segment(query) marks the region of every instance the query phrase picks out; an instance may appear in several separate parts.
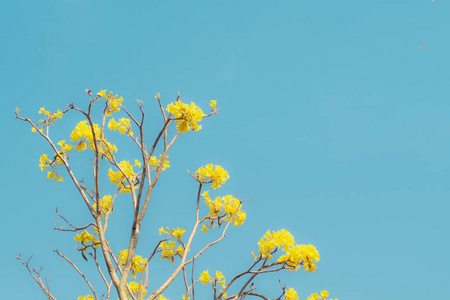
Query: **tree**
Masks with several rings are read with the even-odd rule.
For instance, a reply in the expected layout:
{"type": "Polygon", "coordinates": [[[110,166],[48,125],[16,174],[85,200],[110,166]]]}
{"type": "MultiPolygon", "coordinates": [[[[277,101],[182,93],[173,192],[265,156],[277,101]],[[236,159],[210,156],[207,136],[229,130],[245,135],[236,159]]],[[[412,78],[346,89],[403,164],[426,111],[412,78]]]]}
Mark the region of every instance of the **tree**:
{"type": "MultiPolygon", "coordinates": [[[[120,300],[132,299],[165,300],[163,293],[180,273],[185,283],[184,299],[195,299],[194,286],[199,282],[212,287],[215,299],[243,299],[248,296],[269,299],[258,291],[253,281],[259,274],[303,269],[312,272],[320,258],[315,246],[296,244],[292,235],[287,230],[269,231],[258,241],[258,254],[251,253],[254,258],[244,270],[227,281],[219,270],[210,276],[209,270],[201,272],[200,276],[194,276],[194,262],[209,248],[222,240],[230,226],[241,226],[246,217],[243,207],[243,201],[231,195],[211,197],[205,187],[210,185],[215,191],[229,180],[229,174],[222,166],[209,164],[189,173],[190,177],[198,182],[198,191],[196,197],[195,222],[190,233],[185,238],[186,229],[161,227],[158,233],[164,237],[155,243],[154,249],[149,257],[144,258],[136,253],[142,222],[148,209],[153,190],[164,170],[170,167],[168,152],[180,135],[187,132],[200,130],[202,119],[217,114],[216,101],[210,101],[211,112],[207,115],[194,103],[184,103],[180,95],[164,109],[159,93],[155,96],[163,119],[163,125],[153,143],[148,148],[144,135],[144,119],[143,101],[137,100],[141,118],[136,118],[122,106],[123,98],[103,90],[93,97],[90,90],[85,90],[90,99],[87,111],[69,103],[63,111],[51,112],[42,107],[39,112],[44,118],[35,123],[28,117],[21,117],[17,108],[16,117],[30,124],[32,131],[41,135],[52,148],[54,155],[41,154],[39,167],[47,172],[47,178],[59,182],[64,181],[61,170],[65,170],[77,189],[92,218],[92,222],[80,227],[75,226],[57,211],[58,215],[71,229],[55,226],[56,230],[74,232],[78,250],[87,262],[90,256],[104,282],[106,290],[100,298],[99,288],[94,288],[84,273],[66,256],[55,249],[56,254],[63,258],[79,273],[93,293],[77,300],[110,299],[113,285],[120,300]],[[112,235],[107,233],[109,219],[114,209],[115,200],[119,195],[126,196],[134,209],[128,246],[116,253],[108,243],[112,235]],[[106,128],[127,136],[138,148],[141,157],[132,163],[126,160],[118,162],[115,157],[116,145],[108,140],[106,128]],[[67,113],[73,111],[80,113],[84,117],[70,133],[70,143],[64,140],[54,143],[50,137],[50,128],[67,113]],[[89,185],[74,172],[68,162],[75,151],[82,152],[89,149],[93,153],[92,162],[93,182],[89,185]],[[151,286],[148,278],[151,267],[150,263],[157,254],[177,266],[161,286],[151,286]],[[200,251],[189,253],[194,236],[199,229],[205,234],[211,230],[221,230],[219,238],[208,243],[200,251]],[[100,189],[100,178],[106,174],[114,187],[111,194],[102,194],[107,188],[100,189]],[[99,124],[94,122],[93,106],[104,102],[99,124]],[[113,116],[122,111],[127,116],[115,121],[113,116]],[[172,137],[167,128],[175,123],[176,132],[172,137]],[[103,163],[110,167],[107,174],[102,173],[100,167],[103,163]],[[205,215],[201,215],[201,199],[208,211],[205,215]],[[161,153],[156,156],[157,149],[161,149],[161,153]],[[136,135],[131,128],[136,127],[136,135]],[[189,281],[188,268],[191,272],[189,281]]],[[[21,261],[49,299],[57,299],[50,292],[48,283],[44,284],[38,269],[30,267],[30,260],[23,260],[20,254],[16,258],[21,261]]],[[[287,288],[280,283],[280,295],[275,299],[298,300],[297,292],[292,288],[287,288]]],[[[312,294],[308,299],[315,300],[328,298],[328,291],[322,291],[320,295],[312,294]]]]}

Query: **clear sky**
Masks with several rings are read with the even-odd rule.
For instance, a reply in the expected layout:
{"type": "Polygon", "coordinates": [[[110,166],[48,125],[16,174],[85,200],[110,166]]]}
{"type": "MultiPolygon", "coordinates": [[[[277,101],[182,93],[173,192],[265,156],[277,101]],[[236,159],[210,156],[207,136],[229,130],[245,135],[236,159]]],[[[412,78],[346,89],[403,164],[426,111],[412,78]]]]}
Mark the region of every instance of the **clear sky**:
{"type": "MultiPolygon", "coordinates": [[[[75,224],[81,226],[89,222],[88,213],[69,180],[62,184],[50,182],[38,167],[40,154],[50,152],[50,147],[23,122],[14,119],[14,109],[20,106],[22,115],[38,120],[40,107],[55,111],[72,102],[84,109],[89,101],[83,90],[88,88],[95,92],[105,88],[124,97],[126,106],[133,110],[137,99],[141,99],[148,114],[148,142],[161,122],[153,95],[160,92],[165,105],[174,100],[178,90],[185,101],[193,101],[206,110],[211,99],[217,99],[220,115],[204,120],[201,132],[184,134],[169,154],[172,167],[163,174],[144,225],[138,253],[149,253],[158,239],[157,230],[160,226],[191,228],[196,185],[186,172],[208,163],[221,164],[232,176],[220,193],[235,193],[242,199],[251,198],[244,207],[248,217],[243,227],[231,228],[226,239],[197,262],[195,272],[221,270],[228,279],[253,262],[249,252],[258,250],[257,241],[268,230],[288,229],[299,243],[315,245],[321,256],[316,273],[285,272],[263,277],[257,284],[258,291],[274,298],[279,294],[278,279],[297,290],[301,299],[324,288],[340,300],[450,299],[450,228],[449,224],[450,106],[448,89],[450,64],[450,1],[439,0],[358,1],[354,0],[290,1],[129,1],[43,0],[39,1],[3,1],[0,5],[0,69],[3,129],[1,133],[2,245],[0,249],[0,299],[47,299],[14,256],[19,252],[26,257],[33,255],[32,265],[42,266],[52,291],[60,299],[74,299],[89,292],[81,277],[52,250],[57,249],[75,260],[97,286],[104,288],[91,264],[84,262],[75,248],[74,234],[52,231],[56,207],[75,224]]],[[[119,250],[127,247],[129,199],[123,198],[112,216],[111,243],[119,250]]],[[[66,138],[81,116],[73,112],[52,128],[55,140],[66,138]]],[[[153,274],[154,287],[167,276],[169,263],[155,263],[153,274]]],[[[80,155],[79,177],[89,178],[89,157],[80,155]]],[[[118,152],[119,159],[134,159],[130,146],[123,146],[118,152]]],[[[181,298],[180,286],[163,293],[170,300],[181,298]]],[[[199,285],[197,292],[209,300],[209,289],[199,285]]],[[[200,233],[195,241],[200,244],[211,238],[200,233]]]]}

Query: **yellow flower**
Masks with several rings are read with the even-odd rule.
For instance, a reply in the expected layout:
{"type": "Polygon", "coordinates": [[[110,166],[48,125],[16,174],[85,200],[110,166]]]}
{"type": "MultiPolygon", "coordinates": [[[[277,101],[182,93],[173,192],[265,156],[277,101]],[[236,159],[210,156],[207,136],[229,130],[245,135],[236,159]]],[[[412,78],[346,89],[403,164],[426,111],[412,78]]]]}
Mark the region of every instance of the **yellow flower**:
{"type": "Polygon", "coordinates": [[[183,228],[178,228],[176,229],[172,229],[171,234],[172,236],[178,240],[181,240],[182,235],[186,232],[183,228]]]}
{"type": "MultiPolygon", "coordinates": [[[[143,299],[142,297],[146,295],[148,290],[144,289],[144,286],[139,284],[139,283],[132,281],[133,282],[129,282],[128,285],[130,289],[130,291],[135,295],[137,295],[142,296],[137,299],[143,299]]],[[[128,292],[127,293],[128,295],[128,292]]]]}
{"type": "Polygon", "coordinates": [[[87,147],[86,142],[83,140],[81,140],[75,147],[76,150],[79,151],[84,151],[87,147]]]}
{"type": "MultiPolygon", "coordinates": [[[[149,162],[149,163],[153,168],[155,171],[159,166],[161,162],[162,156],[163,155],[159,155],[159,159],[154,156],[151,156],[149,162]]],[[[162,169],[162,171],[170,167],[170,163],[168,159],[168,156],[166,156],[162,169]]]]}
{"type": "Polygon", "coordinates": [[[221,284],[222,288],[225,288],[225,280],[224,276],[221,271],[216,271],[215,280],[217,280],[217,283],[220,284],[221,284]]]}
{"type": "Polygon", "coordinates": [[[43,108],[40,108],[39,113],[40,115],[41,113],[46,115],[48,116],[52,115],[51,114],[49,111],[45,110],[45,107],[41,107],[43,108]]]}
{"type": "Polygon", "coordinates": [[[324,290],[325,291],[321,291],[321,298],[324,299],[328,297],[329,295],[328,291],[324,290]]]}
{"type": "Polygon", "coordinates": [[[62,182],[65,180],[61,177],[60,176],[57,172],[56,174],[56,178],[57,178],[56,182],[62,182]]]}
{"type": "Polygon", "coordinates": [[[219,188],[223,184],[230,178],[228,173],[223,167],[219,165],[208,164],[205,166],[201,167],[197,170],[195,175],[197,179],[198,180],[203,183],[212,183],[213,190],[214,189],[219,188]]]}
{"type": "Polygon", "coordinates": [[[92,134],[90,126],[87,125],[87,120],[83,121],[81,121],[77,124],[75,128],[72,132],[70,136],[70,141],[77,141],[81,139],[81,138],[85,138],[89,140],[88,141],[92,140],[92,134]]]}
{"type": "Polygon", "coordinates": [[[48,171],[47,174],[47,178],[52,179],[50,180],[54,180],[56,178],[55,171],[48,171]]]}
{"type": "Polygon", "coordinates": [[[176,245],[177,244],[173,241],[169,241],[168,243],[165,241],[158,246],[162,249],[161,254],[161,261],[162,259],[166,259],[169,261],[173,264],[174,260],[174,256],[176,255],[175,251],[173,249],[176,245]]]}
{"type": "Polygon", "coordinates": [[[63,119],[62,118],[63,112],[58,109],[57,112],[58,113],[52,113],[46,110],[45,111],[45,107],[41,107],[39,111],[39,114],[44,114],[48,117],[48,121],[53,122],[55,122],[57,118],[63,119]]]}
{"type": "MultiPolygon", "coordinates": [[[[138,255],[135,255],[132,261],[131,270],[132,270],[132,274],[131,278],[136,278],[136,273],[140,273],[140,272],[144,271],[147,261],[147,259],[145,259],[138,255]]],[[[118,255],[120,265],[123,267],[126,263],[128,255],[128,249],[123,249],[125,250],[120,251],[118,255]]]]}
{"type": "Polygon", "coordinates": [[[84,244],[86,244],[90,242],[95,242],[96,238],[85,230],[80,234],[76,234],[76,237],[75,235],[74,239],[76,242],[80,242],[84,244]]]}
{"type": "MultiPolygon", "coordinates": [[[[80,242],[83,246],[93,246],[97,248],[99,245],[100,241],[97,239],[92,235],[85,230],[80,234],[76,234],[76,237],[75,235],[74,239],[76,242],[80,242]]],[[[87,249],[88,248],[83,248],[84,253],[87,249]]]]}
{"type": "Polygon", "coordinates": [[[46,168],[50,166],[51,161],[52,160],[48,159],[47,154],[42,154],[39,160],[40,163],[39,166],[42,172],[45,168],[46,168]]]}
{"type": "Polygon", "coordinates": [[[73,146],[74,145],[67,144],[66,145],[65,140],[62,140],[57,143],[60,147],[61,145],[61,151],[63,155],[68,155],[70,152],[73,146]]]}
{"type": "Polygon", "coordinates": [[[213,111],[216,107],[217,101],[217,100],[211,100],[209,104],[211,107],[213,111]]]}
{"type": "Polygon", "coordinates": [[[299,299],[298,296],[297,292],[292,288],[288,288],[290,289],[286,290],[285,296],[285,300],[297,300],[299,299]]]}
{"type": "Polygon", "coordinates": [[[293,236],[286,230],[285,229],[275,232],[274,230],[271,234],[270,230],[268,230],[258,243],[259,247],[259,251],[263,258],[267,258],[271,259],[272,257],[271,252],[277,248],[281,248],[285,249],[289,248],[294,245],[295,242],[293,236]]]}
{"type": "Polygon", "coordinates": [[[210,225],[207,225],[203,224],[201,229],[204,234],[206,233],[206,231],[212,228],[210,225]]]}
{"type": "Polygon", "coordinates": [[[197,131],[201,129],[201,125],[196,124],[201,121],[204,115],[203,111],[197,106],[192,101],[189,105],[180,101],[176,101],[168,105],[166,109],[169,113],[174,115],[177,125],[176,127],[180,133],[184,133],[190,130],[197,131]]]}
{"type": "Polygon", "coordinates": [[[112,94],[114,93],[110,92],[109,94],[106,94],[106,90],[101,90],[97,95],[107,100],[107,109],[106,111],[108,116],[109,116],[113,115],[110,113],[114,113],[120,111],[120,106],[122,106],[123,98],[121,97],[118,99],[117,100],[118,95],[117,95],[113,97],[112,94]]]}
{"type": "Polygon", "coordinates": [[[202,272],[200,277],[199,278],[200,282],[202,282],[205,286],[208,282],[212,281],[212,279],[210,275],[209,274],[209,270],[205,270],[207,271],[202,272]]]}
{"type": "Polygon", "coordinates": [[[129,133],[129,135],[133,135],[133,133],[131,130],[131,128],[130,119],[125,118],[121,118],[118,123],[113,119],[115,118],[111,118],[108,124],[108,128],[115,131],[118,130],[122,134],[129,133]]]}
{"type": "Polygon", "coordinates": [[[160,295],[155,299],[158,300],[169,300],[169,299],[165,297],[161,294],[162,295],[160,295]]]}
{"type": "Polygon", "coordinates": [[[164,228],[165,227],[161,227],[159,230],[159,235],[163,234],[161,233],[169,234],[169,228],[168,226],[166,231],[164,228]]]}
{"type": "Polygon", "coordinates": [[[286,250],[285,248],[284,250],[286,254],[279,257],[278,262],[285,262],[290,269],[297,270],[302,263],[304,267],[304,271],[308,270],[309,272],[313,272],[318,267],[314,264],[319,261],[320,257],[318,252],[314,246],[309,244],[310,245],[295,245],[286,250]]]}
{"type": "Polygon", "coordinates": [[[86,296],[81,296],[76,299],[78,300],[95,300],[95,299],[92,295],[88,295],[86,296]]]}
{"type": "MultiPolygon", "coordinates": [[[[100,211],[100,216],[102,217],[104,216],[104,212],[108,214],[112,209],[112,200],[111,202],[112,196],[108,195],[105,195],[104,197],[100,199],[100,207],[102,208],[100,211]]],[[[97,206],[95,202],[93,205],[93,209],[96,211],[97,210],[97,206]]]]}
{"type": "MultiPolygon", "coordinates": [[[[116,184],[117,187],[119,187],[121,192],[123,193],[127,193],[131,192],[131,188],[128,182],[127,177],[130,181],[134,177],[135,173],[133,170],[133,168],[137,163],[141,164],[136,160],[135,161],[135,165],[131,165],[129,161],[120,161],[119,165],[123,171],[123,173],[127,176],[125,177],[119,169],[117,172],[112,171],[111,167],[108,171],[108,176],[110,180],[111,184],[116,184]]],[[[137,188],[137,186],[134,187],[137,188]]]]}

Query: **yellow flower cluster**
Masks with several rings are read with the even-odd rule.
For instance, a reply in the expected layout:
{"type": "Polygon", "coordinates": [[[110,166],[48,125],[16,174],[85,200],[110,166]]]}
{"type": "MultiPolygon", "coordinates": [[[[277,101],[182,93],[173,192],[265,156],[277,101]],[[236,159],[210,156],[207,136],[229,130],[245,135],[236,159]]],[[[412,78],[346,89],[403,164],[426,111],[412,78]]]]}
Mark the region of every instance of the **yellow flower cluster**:
{"type": "Polygon", "coordinates": [[[131,129],[130,119],[125,118],[121,118],[117,123],[114,119],[112,117],[108,123],[108,128],[115,131],[118,130],[121,134],[125,134],[128,133],[131,137],[133,134],[133,133],[131,129]]]}
{"type": "Polygon", "coordinates": [[[88,295],[86,296],[81,296],[76,299],[78,300],[95,300],[95,299],[92,295],[88,295]]]}
{"type": "MultiPolygon", "coordinates": [[[[109,214],[112,209],[112,196],[108,195],[105,195],[104,197],[100,199],[100,214],[102,218],[104,215],[104,213],[109,214]]],[[[96,211],[97,210],[97,206],[95,202],[93,205],[93,209],[96,211]]]]}
{"type": "MultiPolygon", "coordinates": [[[[214,280],[209,274],[209,270],[205,270],[207,271],[202,272],[199,278],[199,281],[205,285],[208,283],[213,282],[213,280],[216,284],[220,284],[224,289],[226,287],[224,275],[220,271],[216,271],[214,280]]],[[[224,293],[223,297],[227,297],[226,293],[224,293]]],[[[218,292],[220,293],[223,291],[221,290],[218,292]]]]}
{"type": "Polygon", "coordinates": [[[40,163],[39,166],[42,172],[45,168],[50,167],[54,168],[53,169],[52,171],[48,171],[47,174],[47,178],[51,179],[52,180],[56,179],[56,182],[63,181],[63,179],[56,171],[56,167],[63,165],[63,161],[55,154],[54,160],[53,161],[49,159],[48,160],[47,154],[42,154],[39,160],[40,163]]]}
{"type": "MultiPolygon", "coordinates": [[[[132,261],[131,269],[132,273],[131,279],[132,278],[136,278],[136,273],[139,273],[143,271],[147,262],[147,259],[145,259],[138,255],[135,255],[132,261]]],[[[126,263],[128,255],[128,249],[123,249],[125,250],[120,251],[118,255],[119,260],[119,264],[123,267],[126,263]]]]}
{"type": "Polygon", "coordinates": [[[212,225],[203,225],[201,230],[205,233],[206,230],[208,230],[224,221],[234,222],[234,226],[238,226],[242,225],[246,217],[245,211],[241,210],[242,206],[240,200],[236,198],[231,195],[227,195],[222,197],[218,196],[212,201],[209,195],[209,191],[202,192],[202,195],[205,200],[204,202],[209,208],[208,218],[211,222],[212,225]]]}
{"type": "Polygon", "coordinates": [[[169,104],[166,109],[169,113],[174,115],[177,124],[176,127],[180,133],[184,133],[190,130],[197,131],[201,129],[201,125],[196,124],[201,121],[204,115],[203,111],[197,106],[192,101],[189,105],[181,101],[177,101],[169,104]]]}
{"type": "Polygon", "coordinates": [[[97,95],[106,99],[107,101],[107,106],[106,113],[107,111],[107,116],[111,116],[113,112],[114,113],[120,111],[120,106],[122,106],[123,98],[124,97],[121,97],[117,99],[118,95],[112,96],[113,93],[111,92],[108,94],[106,94],[106,90],[101,90],[97,95]]]}
{"type": "Polygon", "coordinates": [[[286,230],[284,229],[280,231],[274,232],[267,231],[265,235],[258,241],[260,257],[265,258],[272,259],[272,254],[279,249],[282,249],[285,254],[278,257],[278,262],[282,262],[286,264],[286,269],[291,270],[298,270],[302,264],[305,271],[307,270],[310,272],[315,271],[317,266],[314,264],[320,260],[319,253],[313,245],[296,245],[293,236],[286,230]]]}
{"type": "Polygon", "coordinates": [[[268,230],[258,243],[259,247],[259,251],[262,257],[272,259],[271,253],[277,248],[282,248],[284,249],[289,248],[295,244],[294,238],[290,232],[284,229],[283,230],[270,232],[270,230],[268,230]]]}
{"type": "MultiPolygon", "coordinates": [[[[319,295],[316,293],[310,295],[307,299],[308,300],[321,300],[319,299],[325,300],[329,295],[328,291],[325,290],[320,292],[320,295],[319,295]]],[[[334,300],[338,300],[337,298],[334,300]]],[[[328,300],[332,300],[334,299],[330,299],[328,300]]]]}
{"type": "Polygon", "coordinates": [[[82,248],[83,252],[87,252],[86,251],[89,246],[99,247],[100,245],[100,241],[93,236],[93,235],[89,233],[86,230],[79,234],[77,234],[74,238],[74,239],[77,243],[80,242],[84,247],[82,248]]]}
{"type": "Polygon", "coordinates": [[[65,140],[62,140],[57,143],[61,148],[60,155],[65,156],[63,157],[68,157],[68,156],[70,152],[73,147],[73,145],[67,144],[66,145],[65,140]]]}
{"type": "Polygon", "coordinates": [[[212,188],[214,189],[219,188],[223,184],[230,178],[228,173],[223,167],[219,165],[207,164],[206,166],[202,166],[197,170],[195,175],[196,179],[203,183],[212,183],[212,188]]]}
{"type": "Polygon", "coordinates": [[[287,250],[285,255],[280,256],[278,260],[280,262],[285,262],[290,269],[297,270],[302,264],[304,267],[304,271],[308,270],[309,272],[313,272],[318,267],[314,264],[320,260],[319,253],[313,245],[309,244],[310,245],[295,245],[287,250]]]}
{"type": "MultiPolygon", "coordinates": [[[[51,171],[47,172],[47,178],[51,179],[52,180],[56,179],[56,182],[63,181],[64,181],[62,177],[56,172],[56,167],[60,166],[64,164],[60,157],[55,153],[55,155],[53,161],[49,159],[48,158],[46,154],[41,155],[39,167],[40,167],[41,171],[48,167],[52,167],[54,171],[51,171]]],[[[62,140],[57,143],[61,148],[62,149],[58,152],[60,156],[61,156],[67,159],[71,150],[73,147],[73,145],[67,144],[66,145],[65,140],[62,140]]]]}
{"type": "Polygon", "coordinates": [[[211,100],[209,104],[210,105],[212,110],[214,111],[218,110],[216,108],[217,103],[217,100],[211,100]]]}
{"type": "MultiPolygon", "coordinates": [[[[139,298],[136,298],[140,300],[147,294],[147,290],[143,288],[145,287],[144,286],[139,284],[139,283],[133,281],[128,283],[130,290],[133,294],[134,295],[139,295],[139,298]]],[[[129,299],[132,299],[131,294],[130,296],[127,290],[127,293],[129,297],[129,299]]]]}
{"type": "Polygon", "coordinates": [[[165,297],[161,294],[162,295],[160,295],[154,300],[169,300],[169,299],[165,297]]]}
{"type": "Polygon", "coordinates": [[[285,295],[285,300],[298,300],[299,298],[297,292],[292,288],[288,288],[290,289],[286,290],[285,295]]]}
{"type": "MultiPolygon", "coordinates": [[[[81,141],[74,148],[79,151],[84,151],[88,147],[93,151],[95,151],[95,146],[91,127],[87,125],[87,120],[83,121],[80,121],[72,132],[70,136],[70,141],[81,141]],[[86,146],[85,138],[88,142],[88,145],[86,146]]],[[[108,142],[104,136],[98,146],[99,155],[104,156],[109,160],[112,160],[112,151],[117,152],[117,148],[115,145],[108,142]]],[[[99,141],[101,131],[98,124],[93,124],[94,130],[97,141],[99,141]]]]}
{"type": "MultiPolygon", "coordinates": [[[[37,123],[36,124],[37,127],[41,126],[40,131],[43,131],[46,125],[48,125],[51,123],[55,122],[57,119],[58,118],[62,119],[63,112],[58,109],[56,113],[52,113],[46,110],[45,111],[45,107],[41,107],[39,111],[39,114],[43,114],[47,116],[46,117],[44,120],[41,120],[37,123]],[[41,123],[42,125],[42,126],[40,125],[41,123]]],[[[33,126],[31,129],[32,132],[36,132],[36,130],[33,126]]]]}
{"type": "MultiPolygon", "coordinates": [[[[159,155],[159,159],[154,156],[151,156],[149,162],[149,164],[153,167],[153,171],[157,169],[161,163],[162,155],[159,155]]],[[[166,156],[162,167],[162,171],[170,167],[170,163],[168,159],[168,156],[166,156]]]]}
{"type": "MultiPolygon", "coordinates": [[[[130,193],[131,191],[131,187],[128,183],[127,177],[131,182],[136,173],[133,171],[133,167],[136,166],[140,167],[141,163],[137,160],[135,160],[135,164],[131,165],[129,161],[120,161],[119,165],[126,177],[125,177],[119,169],[117,172],[112,171],[111,167],[108,171],[108,176],[110,180],[111,184],[116,184],[118,188],[119,187],[122,194],[125,193],[130,193]]],[[[136,184],[138,179],[134,179],[136,184]]],[[[136,189],[139,186],[135,186],[136,189]]]]}
{"type": "Polygon", "coordinates": [[[163,249],[161,251],[161,261],[162,259],[166,259],[169,261],[173,264],[174,262],[174,257],[175,255],[182,256],[184,253],[184,247],[180,246],[179,245],[177,249],[173,249],[177,246],[175,241],[168,241],[170,242],[163,241],[159,246],[159,248],[163,249]]]}
{"type": "Polygon", "coordinates": [[[199,278],[200,282],[204,284],[205,285],[210,282],[212,281],[212,279],[210,275],[209,274],[209,270],[207,270],[202,272],[199,278]]]}
{"type": "Polygon", "coordinates": [[[163,233],[173,237],[178,241],[181,242],[182,235],[186,232],[183,228],[176,228],[178,229],[173,228],[172,230],[169,230],[169,227],[163,228],[165,227],[161,227],[159,230],[159,235],[163,234],[163,233]]]}

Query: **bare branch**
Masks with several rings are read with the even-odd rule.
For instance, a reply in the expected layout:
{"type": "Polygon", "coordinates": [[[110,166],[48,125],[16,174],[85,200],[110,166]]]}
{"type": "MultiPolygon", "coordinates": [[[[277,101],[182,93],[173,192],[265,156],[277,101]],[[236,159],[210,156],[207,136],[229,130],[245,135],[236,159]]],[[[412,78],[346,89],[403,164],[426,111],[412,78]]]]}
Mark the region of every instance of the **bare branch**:
{"type": "Polygon", "coordinates": [[[71,260],[62,254],[61,254],[57,249],[53,251],[58,254],[58,255],[66,260],[80,275],[86,282],[89,287],[93,293],[96,300],[98,300],[98,298],[94,289],[86,277],[76,266],[71,260]]]}
{"type": "Polygon", "coordinates": [[[96,228],[96,224],[92,223],[90,223],[82,227],[77,227],[73,225],[64,217],[60,214],[57,208],[56,207],[56,212],[59,216],[61,218],[71,227],[74,229],[66,229],[62,228],[65,226],[60,227],[56,227],[56,221],[52,221],[54,222],[54,230],[65,231],[69,231],[74,232],[82,230],[87,228],[91,226],[95,226],[96,228]]]}
{"type": "Polygon", "coordinates": [[[56,298],[50,293],[47,282],[47,289],[44,285],[41,279],[40,273],[42,269],[41,267],[38,272],[35,267],[33,270],[30,269],[29,264],[32,258],[32,255],[25,263],[22,258],[21,254],[17,254],[16,257],[22,264],[22,265],[26,267],[32,277],[36,282],[49,299],[50,300],[56,300],[56,298]]]}

